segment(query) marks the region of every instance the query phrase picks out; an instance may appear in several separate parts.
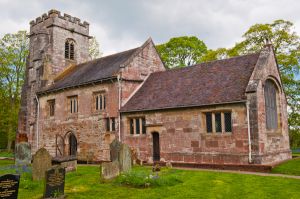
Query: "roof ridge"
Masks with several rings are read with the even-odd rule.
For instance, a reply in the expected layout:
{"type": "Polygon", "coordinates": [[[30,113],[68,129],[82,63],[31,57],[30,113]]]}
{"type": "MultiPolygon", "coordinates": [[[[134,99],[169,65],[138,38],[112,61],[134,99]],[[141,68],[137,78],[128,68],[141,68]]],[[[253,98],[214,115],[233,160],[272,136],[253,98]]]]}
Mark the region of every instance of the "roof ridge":
{"type": "Polygon", "coordinates": [[[222,61],[227,61],[238,58],[242,58],[248,56],[258,55],[262,52],[260,50],[259,52],[248,54],[236,56],[228,58],[223,59],[213,60],[211,61],[198,63],[190,66],[186,66],[173,68],[163,71],[161,71],[153,72],[152,74],[168,72],[171,72],[181,70],[186,70],[196,67],[201,67],[201,65],[208,64],[210,64],[222,61]]]}

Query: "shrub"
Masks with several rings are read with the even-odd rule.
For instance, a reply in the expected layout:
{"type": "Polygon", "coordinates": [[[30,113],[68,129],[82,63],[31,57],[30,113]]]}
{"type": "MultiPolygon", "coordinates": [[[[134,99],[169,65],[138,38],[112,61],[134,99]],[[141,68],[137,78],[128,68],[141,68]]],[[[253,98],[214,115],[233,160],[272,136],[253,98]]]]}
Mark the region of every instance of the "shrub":
{"type": "Polygon", "coordinates": [[[177,184],[182,182],[177,174],[176,170],[165,170],[158,173],[152,173],[151,171],[147,170],[133,170],[127,173],[124,173],[117,177],[114,181],[116,184],[134,187],[137,188],[157,187],[160,186],[173,186],[177,184]]]}

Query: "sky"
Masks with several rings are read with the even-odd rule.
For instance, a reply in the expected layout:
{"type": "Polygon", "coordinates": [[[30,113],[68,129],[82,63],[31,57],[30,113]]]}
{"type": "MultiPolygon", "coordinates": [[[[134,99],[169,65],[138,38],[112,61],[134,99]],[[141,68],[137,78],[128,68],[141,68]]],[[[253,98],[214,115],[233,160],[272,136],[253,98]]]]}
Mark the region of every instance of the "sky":
{"type": "Polygon", "coordinates": [[[215,49],[221,47],[231,47],[237,42],[241,40],[244,32],[252,25],[259,23],[271,23],[277,19],[281,19],[288,20],[294,23],[296,32],[300,35],[300,0],[106,0],[53,0],[49,1],[43,0],[0,0],[0,37],[7,33],[13,33],[19,30],[29,30],[29,22],[47,12],[52,8],[79,18],[90,23],[90,35],[95,36],[99,43],[101,52],[106,55],[136,47],[141,45],[150,37],[158,44],[167,42],[171,37],[186,36],[196,36],[205,42],[209,49],[215,49]]]}

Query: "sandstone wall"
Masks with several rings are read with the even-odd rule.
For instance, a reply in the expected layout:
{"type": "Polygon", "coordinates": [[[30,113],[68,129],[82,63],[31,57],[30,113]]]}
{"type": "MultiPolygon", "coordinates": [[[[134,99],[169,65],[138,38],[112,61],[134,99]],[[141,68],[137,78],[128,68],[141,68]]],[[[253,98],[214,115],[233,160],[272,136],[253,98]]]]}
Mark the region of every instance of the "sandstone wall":
{"type": "Polygon", "coordinates": [[[203,108],[183,109],[170,110],[124,114],[122,118],[122,131],[124,134],[124,142],[137,150],[142,160],[151,162],[153,153],[152,132],[158,132],[160,137],[160,149],[161,161],[186,162],[191,163],[230,164],[248,164],[248,145],[247,124],[245,104],[234,104],[230,105],[215,106],[203,108]],[[232,132],[214,133],[206,133],[205,112],[232,111],[232,132]],[[129,135],[129,119],[133,117],[146,117],[146,134],[134,135],[129,135]]]}

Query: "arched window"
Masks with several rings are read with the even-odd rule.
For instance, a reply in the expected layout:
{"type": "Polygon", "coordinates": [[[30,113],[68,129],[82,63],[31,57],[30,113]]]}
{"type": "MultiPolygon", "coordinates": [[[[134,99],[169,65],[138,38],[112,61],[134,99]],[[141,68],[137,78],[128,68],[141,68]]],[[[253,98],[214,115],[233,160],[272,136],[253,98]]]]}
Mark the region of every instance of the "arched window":
{"type": "Polygon", "coordinates": [[[74,40],[68,39],[67,41],[66,39],[65,46],[65,58],[67,59],[74,60],[75,56],[74,57],[75,52],[74,54],[75,48],[75,44],[74,40]]]}
{"type": "Polygon", "coordinates": [[[277,91],[276,86],[273,81],[270,80],[266,80],[264,88],[265,102],[266,120],[266,128],[269,129],[277,129],[278,126],[277,111],[276,95],[277,91]]]}

